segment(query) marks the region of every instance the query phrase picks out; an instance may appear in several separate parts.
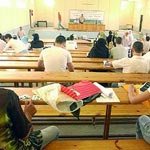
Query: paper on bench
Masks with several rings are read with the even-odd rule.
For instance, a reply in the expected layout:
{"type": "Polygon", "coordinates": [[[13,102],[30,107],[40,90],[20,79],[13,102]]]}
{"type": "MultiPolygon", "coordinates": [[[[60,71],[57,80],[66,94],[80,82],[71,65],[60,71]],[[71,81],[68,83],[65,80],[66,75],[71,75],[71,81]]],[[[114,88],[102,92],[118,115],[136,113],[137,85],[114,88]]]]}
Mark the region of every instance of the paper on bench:
{"type": "Polygon", "coordinates": [[[94,82],[94,86],[95,85],[100,89],[103,94],[109,97],[113,96],[112,95],[112,90],[110,90],[107,88],[106,88],[98,83],[96,82],[94,82]]]}
{"type": "Polygon", "coordinates": [[[101,94],[102,95],[95,100],[98,102],[103,102],[101,103],[110,102],[120,102],[120,101],[117,96],[115,92],[114,92],[112,88],[108,88],[108,90],[112,93],[111,96],[111,97],[101,94]]]}
{"type": "Polygon", "coordinates": [[[48,104],[52,106],[55,109],[60,112],[71,112],[75,111],[81,107],[83,106],[83,101],[77,101],[69,96],[65,94],[62,92],[61,91],[61,85],[58,83],[53,83],[55,84],[51,84],[40,88],[39,89],[33,90],[33,93],[37,95],[42,99],[48,104]],[[70,110],[70,109],[71,104],[75,103],[75,106],[73,110],[70,110]]]}

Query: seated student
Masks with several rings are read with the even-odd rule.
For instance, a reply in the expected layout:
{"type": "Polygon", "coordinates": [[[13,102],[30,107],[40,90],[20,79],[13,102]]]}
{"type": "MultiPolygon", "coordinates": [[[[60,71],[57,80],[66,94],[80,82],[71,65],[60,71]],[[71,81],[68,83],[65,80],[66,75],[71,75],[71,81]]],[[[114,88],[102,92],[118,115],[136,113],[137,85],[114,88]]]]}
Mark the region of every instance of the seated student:
{"type": "Polygon", "coordinates": [[[3,39],[3,36],[0,32],[0,51],[4,49],[6,45],[6,43],[3,39]]]}
{"type": "Polygon", "coordinates": [[[42,51],[39,57],[38,64],[39,68],[44,67],[46,72],[49,71],[66,71],[67,69],[71,72],[75,71],[74,70],[74,68],[72,62],[72,58],[70,52],[65,49],[66,40],[64,36],[60,35],[56,38],[55,42],[55,46],[50,47],[52,48],[47,48],[42,51]]]}
{"type": "Polygon", "coordinates": [[[36,109],[32,102],[33,101],[26,101],[25,106],[23,111],[20,104],[19,98],[16,94],[16,93],[11,90],[7,89],[0,88],[0,139],[0,149],[11,150],[27,150],[31,149],[38,150],[42,150],[44,146],[45,146],[52,141],[58,138],[58,128],[54,126],[50,126],[46,128],[41,130],[33,131],[33,127],[31,122],[32,118],[32,116],[36,113],[36,109]]]}
{"type": "Polygon", "coordinates": [[[73,34],[71,35],[69,36],[71,37],[67,38],[66,45],[66,49],[69,50],[76,50],[77,48],[77,43],[78,42],[74,41],[74,35],[73,34]]]}
{"type": "Polygon", "coordinates": [[[25,45],[27,49],[30,49],[31,46],[29,42],[28,41],[28,37],[27,36],[23,36],[21,39],[21,40],[25,45]]]}
{"type": "Polygon", "coordinates": [[[102,38],[99,38],[97,42],[96,40],[96,42],[90,51],[88,55],[89,58],[109,58],[109,50],[106,44],[106,40],[102,38]]]}
{"type": "Polygon", "coordinates": [[[33,38],[33,40],[31,41],[31,45],[30,49],[36,48],[40,48],[40,49],[44,47],[44,42],[41,40],[39,40],[39,34],[36,33],[32,34],[33,38]]]}
{"type": "Polygon", "coordinates": [[[12,34],[6,34],[4,37],[5,40],[7,44],[6,45],[4,49],[2,50],[5,51],[9,48],[15,49],[13,50],[17,53],[27,53],[28,51],[25,46],[25,45],[21,40],[17,39],[13,39],[11,35],[12,34]]]}
{"type": "MultiPolygon", "coordinates": [[[[150,144],[150,117],[146,116],[147,115],[143,115],[139,117],[136,124],[136,138],[139,139],[143,139],[148,143],[150,144]]],[[[128,90],[128,95],[130,103],[134,104],[143,102],[147,100],[150,100],[150,87],[144,92],[140,94],[136,95],[136,91],[135,93],[136,90],[133,85],[129,85],[128,90]]]]}
{"type": "Polygon", "coordinates": [[[116,47],[113,47],[110,51],[110,58],[116,59],[120,59],[126,57],[128,57],[128,49],[124,47],[123,48],[122,42],[122,38],[121,37],[117,37],[116,40],[116,47]]]}
{"type": "Polygon", "coordinates": [[[117,68],[121,68],[124,70],[121,72],[126,73],[149,73],[150,71],[150,60],[146,59],[145,60],[142,56],[143,50],[143,43],[139,41],[136,41],[133,45],[132,49],[133,57],[129,58],[124,58],[117,60],[112,61],[111,64],[113,67],[117,69],[117,68]]]}

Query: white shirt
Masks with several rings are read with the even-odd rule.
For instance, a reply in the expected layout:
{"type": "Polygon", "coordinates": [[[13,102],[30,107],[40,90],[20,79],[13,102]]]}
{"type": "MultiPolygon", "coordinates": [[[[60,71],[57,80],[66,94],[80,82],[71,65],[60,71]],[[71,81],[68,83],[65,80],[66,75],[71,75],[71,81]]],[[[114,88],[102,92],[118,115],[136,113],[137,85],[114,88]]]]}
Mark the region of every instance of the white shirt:
{"type": "Polygon", "coordinates": [[[75,41],[70,40],[66,41],[66,49],[69,50],[76,50],[77,48],[77,42],[75,41]]]}
{"type": "Polygon", "coordinates": [[[3,50],[4,51],[5,51],[9,48],[15,49],[13,50],[17,53],[21,52],[21,51],[26,49],[26,47],[24,43],[20,40],[18,40],[11,38],[8,42],[3,50]]]}
{"type": "Polygon", "coordinates": [[[150,59],[150,51],[148,52],[144,55],[143,54],[143,58],[148,59],[150,59]]]}
{"type": "Polygon", "coordinates": [[[117,45],[117,46],[112,48],[110,51],[110,56],[114,59],[120,59],[126,57],[128,57],[128,49],[124,47],[122,46],[124,45],[118,44],[117,45]]]}
{"type": "Polygon", "coordinates": [[[134,56],[131,58],[124,58],[117,60],[112,61],[112,64],[114,68],[123,68],[123,71],[121,72],[126,73],[149,73],[150,71],[150,60],[146,59],[145,59],[141,56],[134,56]]]}
{"type": "Polygon", "coordinates": [[[6,44],[6,42],[0,39],[0,50],[3,50],[5,48],[6,44]]]}
{"type": "Polygon", "coordinates": [[[51,71],[66,71],[67,65],[67,63],[71,63],[72,62],[72,58],[70,53],[68,53],[70,52],[64,49],[59,47],[54,46],[50,48],[48,48],[43,50],[40,55],[39,60],[43,60],[44,65],[45,69],[46,72],[51,71]]]}

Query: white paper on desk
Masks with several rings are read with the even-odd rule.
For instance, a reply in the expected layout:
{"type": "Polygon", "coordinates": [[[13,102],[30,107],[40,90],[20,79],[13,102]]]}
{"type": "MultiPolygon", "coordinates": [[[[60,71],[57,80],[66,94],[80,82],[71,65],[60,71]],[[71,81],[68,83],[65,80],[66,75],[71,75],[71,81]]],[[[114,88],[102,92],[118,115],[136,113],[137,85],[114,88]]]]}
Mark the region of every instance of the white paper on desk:
{"type": "Polygon", "coordinates": [[[111,97],[112,95],[112,90],[110,90],[107,88],[106,88],[100,84],[96,82],[93,83],[93,84],[98,87],[105,96],[111,97]]]}
{"type": "Polygon", "coordinates": [[[56,110],[60,112],[72,112],[78,109],[83,106],[83,101],[77,101],[71,97],[62,92],[61,91],[61,85],[58,83],[53,83],[55,84],[51,84],[40,88],[35,90],[33,90],[33,93],[37,95],[42,99],[48,104],[50,105],[56,110]],[[75,103],[76,107],[72,110],[70,110],[70,106],[74,103],[75,103]]]}
{"type": "Polygon", "coordinates": [[[97,102],[101,103],[102,101],[102,103],[105,102],[103,103],[108,102],[120,102],[120,101],[116,94],[113,90],[112,88],[108,88],[112,93],[111,97],[109,97],[105,95],[101,94],[103,95],[97,98],[96,99],[97,102]]]}

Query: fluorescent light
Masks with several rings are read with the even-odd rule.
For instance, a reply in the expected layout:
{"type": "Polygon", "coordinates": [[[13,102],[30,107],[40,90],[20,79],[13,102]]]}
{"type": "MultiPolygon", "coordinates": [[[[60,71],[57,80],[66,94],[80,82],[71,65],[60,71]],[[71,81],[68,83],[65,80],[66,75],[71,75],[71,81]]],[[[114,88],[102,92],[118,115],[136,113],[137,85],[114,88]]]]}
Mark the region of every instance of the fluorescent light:
{"type": "Polygon", "coordinates": [[[51,7],[54,5],[54,0],[44,0],[45,4],[51,7]]]}

